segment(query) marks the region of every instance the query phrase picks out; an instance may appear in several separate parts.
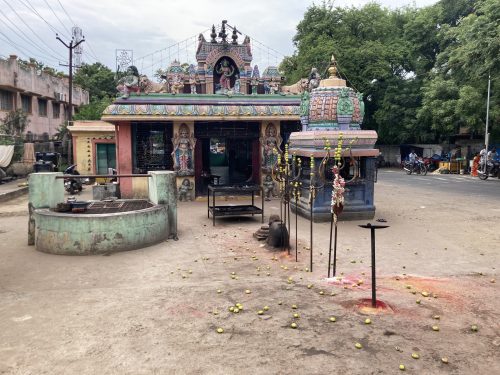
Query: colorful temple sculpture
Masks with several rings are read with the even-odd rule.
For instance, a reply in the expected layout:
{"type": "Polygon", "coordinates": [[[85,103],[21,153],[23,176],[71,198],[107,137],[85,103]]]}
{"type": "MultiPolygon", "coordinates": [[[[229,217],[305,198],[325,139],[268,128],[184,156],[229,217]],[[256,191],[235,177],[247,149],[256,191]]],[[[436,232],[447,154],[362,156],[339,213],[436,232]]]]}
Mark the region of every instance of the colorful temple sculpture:
{"type": "Polygon", "coordinates": [[[328,70],[329,78],[321,80],[316,70],[312,69],[309,79],[309,91],[303,91],[300,109],[300,119],[303,131],[290,134],[290,153],[302,158],[303,172],[301,176],[302,184],[306,187],[310,185],[312,175],[315,180],[312,185],[321,187],[317,192],[315,199],[311,202],[306,188],[295,209],[304,216],[310,217],[311,203],[314,221],[330,221],[331,215],[332,179],[333,156],[326,165],[321,163],[326,154],[325,145],[329,144],[332,148],[336,148],[340,137],[343,146],[339,149],[341,166],[340,172],[346,183],[345,201],[342,219],[371,219],[375,214],[374,195],[374,184],[376,177],[375,160],[379,153],[374,147],[378,134],[372,130],[361,130],[360,126],[364,115],[364,105],[361,94],[346,86],[346,81],[338,77],[335,58],[332,56],[328,70]],[[322,182],[317,176],[325,176],[322,182]],[[311,171],[310,165],[314,165],[311,171]]]}
{"type": "MultiPolygon", "coordinates": [[[[299,112],[300,106],[300,96],[281,92],[283,78],[275,66],[266,67],[261,74],[258,65],[252,66],[252,51],[249,37],[241,38],[235,28],[227,30],[224,22],[218,34],[213,26],[209,38],[199,34],[195,65],[174,61],[160,73],[161,82],[154,82],[131,66],[118,88],[121,94],[103,113],[102,119],[114,125],[116,130],[117,168],[120,174],[144,174],[152,170],[173,170],[177,172],[179,196],[183,201],[206,195],[208,184],[215,182],[222,184],[269,184],[271,169],[277,159],[273,149],[281,150],[292,132],[300,130],[299,112]]],[[[148,179],[133,178],[121,178],[120,189],[123,197],[145,197],[148,179]]]]}
{"type": "MultiPolygon", "coordinates": [[[[224,21],[218,33],[213,25],[209,38],[199,34],[195,65],[174,61],[160,73],[161,83],[154,82],[131,67],[118,88],[122,95],[103,112],[102,120],[115,125],[118,174],[145,174],[149,171],[166,170],[176,171],[179,199],[188,201],[207,194],[209,184],[257,184],[262,186],[267,199],[278,196],[279,192],[272,175],[278,161],[277,153],[285,151],[285,144],[290,143],[290,151],[298,157],[321,159],[324,155],[324,142],[327,138],[334,146],[341,131],[345,139],[357,139],[350,151],[344,150],[347,162],[342,170],[348,182],[346,197],[346,219],[350,209],[355,217],[374,216],[373,191],[375,159],[379,152],[373,148],[377,136],[375,131],[360,131],[364,110],[362,95],[347,87],[345,81],[337,77],[335,61],[329,68],[330,78],[322,80],[317,70],[313,68],[308,77],[291,86],[282,86],[284,79],[276,66],[269,66],[261,71],[257,65],[252,66],[252,50],[249,36],[245,36],[240,44],[237,28],[230,28],[224,21]]],[[[147,178],[120,178],[122,198],[147,196],[147,178]]],[[[320,194],[313,204],[317,219],[328,216],[331,191],[331,183],[320,194]]],[[[297,208],[300,213],[308,214],[306,193],[297,208]]],[[[303,159],[303,166],[310,164],[303,159]]]]}

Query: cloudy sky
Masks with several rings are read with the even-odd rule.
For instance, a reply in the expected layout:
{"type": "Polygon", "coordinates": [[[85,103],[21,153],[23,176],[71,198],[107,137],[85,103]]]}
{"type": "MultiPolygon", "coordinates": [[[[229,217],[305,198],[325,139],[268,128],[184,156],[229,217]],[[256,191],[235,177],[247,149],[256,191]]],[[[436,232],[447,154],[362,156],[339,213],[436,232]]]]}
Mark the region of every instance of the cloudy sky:
{"type": "MultiPolygon", "coordinates": [[[[65,71],[65,67],[58,67],[59,63],[67,62],[68,50],[54,37],[57,31],[66,42],[70,36],[72,26],[76,25],[83,29],[85,37],[83,61],[89,63],[100,61],[114,70],[116,63],[116,49],[133,50],[134,61],[140,71],[149,74],[158,67],[167,65],[169,60],[176,58],[183,62],[193,62],[197,35],[226,19],[230,25],[236,26],[245,35],[249,35],[253,41],[254,61],[261,66],[278,64],[283,55],[293,54],[292,40],[296,26],[313,0],[258,0],[246,1],[224,0],[193,0],[189,1],[171,0],[70,0],[0,0],[0,58],[14,53],[24,58],[33,56],[49,65],[65,71]]],[[[410,5],[420,7],[432,4],[438,0],[378,0],[380,4],[392,8],[410,5]]],[[[335,6],[361,6],[373,1],[365,0],[335,0],[335,6]]],[[[205,34],[209,39],[208,30],[205,34]]]]}

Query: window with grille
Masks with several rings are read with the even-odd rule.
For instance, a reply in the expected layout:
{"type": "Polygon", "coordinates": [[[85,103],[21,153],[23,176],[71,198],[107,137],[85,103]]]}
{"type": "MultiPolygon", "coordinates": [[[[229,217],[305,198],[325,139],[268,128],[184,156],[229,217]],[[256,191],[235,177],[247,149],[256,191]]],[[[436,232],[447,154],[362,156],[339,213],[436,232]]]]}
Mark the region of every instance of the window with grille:
{"type": "Polygon", "coordinates": [[[150,123],[142,122],[140,123],[132,123],[133,139],[133,169],[134,173],[147,173],[148,170],[173,170],[173,160],[171,154],[173,150],[172,137],[172,128],[173,126],[171,122],[157,123],[150,123]]]}
{"type": "Polygon", "coordinates": [[[23,112],[30,114],[32,113],[32,97],[28,95],[21,95],[21,103],[23,112]]]}
{"type": "Polygon", "coordinates": [[[14,95],[12,92],[4,90],[0,90],[0,110],[3,110],[8,111],[13,110],[14,95]]]}
{"type": "Polygon", "coordinates": [[[56,103],[54,101],[52,104],[53,118],[55,119],[60,117],[60,103],[56,103]]]}
{"type": "Polygon", "coordinates": [[[43,99],[38,99],[38,112],[39,116],[46,117],[47,117],[47,100],[43,99]]]}

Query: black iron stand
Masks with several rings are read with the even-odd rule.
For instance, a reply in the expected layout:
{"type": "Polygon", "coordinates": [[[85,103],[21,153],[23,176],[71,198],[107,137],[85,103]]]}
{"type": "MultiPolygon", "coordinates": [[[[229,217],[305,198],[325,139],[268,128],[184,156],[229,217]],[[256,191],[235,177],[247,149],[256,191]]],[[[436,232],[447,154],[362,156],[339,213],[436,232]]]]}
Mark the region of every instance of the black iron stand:
{"type": "Polygon", "coordinates": [[[372,307],[376,308],[376,278],[375,255],[375,229],[382,229],[390,226],[384,225],[374,225],[369,223],[365,225],[358,225],[360,227],[371,230],[371,260],[372,292],[372,307]]]}

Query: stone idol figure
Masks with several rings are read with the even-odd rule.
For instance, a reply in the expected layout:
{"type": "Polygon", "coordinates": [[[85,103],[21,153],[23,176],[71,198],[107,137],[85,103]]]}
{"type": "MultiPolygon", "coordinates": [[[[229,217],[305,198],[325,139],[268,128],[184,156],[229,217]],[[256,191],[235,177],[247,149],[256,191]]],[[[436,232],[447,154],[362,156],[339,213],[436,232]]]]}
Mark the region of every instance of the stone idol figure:
{"type": "Polygon", "coordinates": [[[139,74],[137,69],[134,65],[127,68],[126,76],[118,80],[118,86],[116,87],[118,91],[122,94],[122,98],[125,99],[129,97],[131,92],[140,92],[139,78],[139,74]]]}
{"type": "Polygon", "coordinates": [[[177,176],[189,176],[194,175],[194,170],[193,151],[195,146],[196,140],[193,134],[189,135],[189,127],[185,124],[181,124],[178,133],[174,135],[173,143],[174,149],[172,153],[174,164],[174,168],[177,172],[177,176]]]}
{"type": "Polygon", "coordinates": [[[228,60],[224,59],[223,59],[220,65],[216,71],[219,74],[221,74],[220,78],[220,82],[221,90],[224,92],[228,91],[231,87],[230,86],[230,80],[231,76],[235,73],[235,69],[229,64],[228,60]]]}
{"type": "Polygon", "coordinates": [[[278,133],[276,127],[273,123],[269,123],[265,130],[265,136],[261,138],[262,152],[262,169],[267,172],[269,172],[273,169],[277,162],[277,156],[276,152],[281,153],[280,146],[282,142],[282,139],[278,133]]]}

